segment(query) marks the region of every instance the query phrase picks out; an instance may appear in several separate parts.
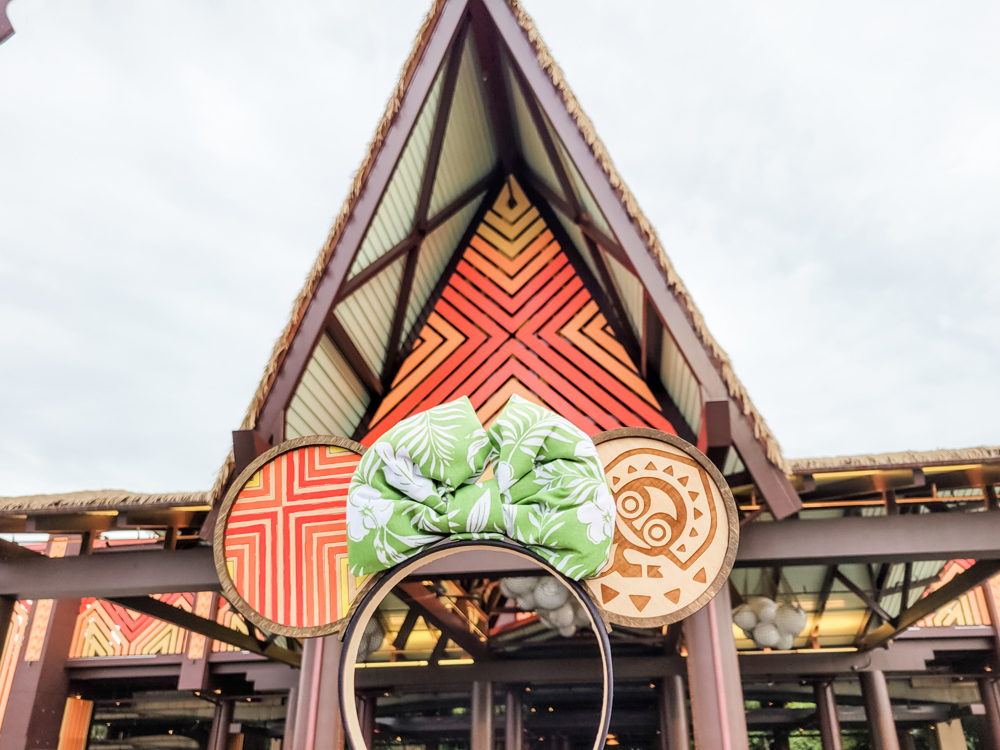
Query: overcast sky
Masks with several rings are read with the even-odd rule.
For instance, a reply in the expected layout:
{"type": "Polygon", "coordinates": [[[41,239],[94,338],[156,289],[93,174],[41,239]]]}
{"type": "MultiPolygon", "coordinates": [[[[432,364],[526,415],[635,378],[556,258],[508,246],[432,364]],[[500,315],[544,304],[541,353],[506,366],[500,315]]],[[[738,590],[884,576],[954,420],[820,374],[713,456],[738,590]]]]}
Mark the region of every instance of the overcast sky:
{"type": "MultiPolygon", "coordinates": [[[[427,6],[419,0],[336,2],[14,0],[7,10],[17,33],[0,48],[0,496],[111,487],[151,492],[209,488],[297,294],[338,210],[427,6]]],[[[842,2],[835,3],[525,0],[540,30],[744,383],[790,457],[999,444],[1000,431],[1000,7],[996,3],[842,2]]]]}

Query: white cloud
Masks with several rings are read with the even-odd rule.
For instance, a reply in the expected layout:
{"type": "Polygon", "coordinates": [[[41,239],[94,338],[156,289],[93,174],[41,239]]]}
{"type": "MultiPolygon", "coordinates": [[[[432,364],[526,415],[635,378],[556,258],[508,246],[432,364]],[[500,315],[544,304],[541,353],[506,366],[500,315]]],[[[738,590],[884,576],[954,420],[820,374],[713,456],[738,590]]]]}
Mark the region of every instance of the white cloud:
{"type": "MultiPolygon", "coordinates": [[[[155,492],[210,486],[295,297],[349,185],[426,8],[413,0],[360,4],[315,3],[15,0],[8,9],[17,34],[0,48],[0,322],[0,495],[115,486],[155,492]]],[[[1000,305],[994,284],[1000,270],[1000,50],[995,43],[1000,11],[987,2],[870,4],[581,2],[538,0],[526,4],[720,341],[790,456],[999,443],[1000,305]]]]}

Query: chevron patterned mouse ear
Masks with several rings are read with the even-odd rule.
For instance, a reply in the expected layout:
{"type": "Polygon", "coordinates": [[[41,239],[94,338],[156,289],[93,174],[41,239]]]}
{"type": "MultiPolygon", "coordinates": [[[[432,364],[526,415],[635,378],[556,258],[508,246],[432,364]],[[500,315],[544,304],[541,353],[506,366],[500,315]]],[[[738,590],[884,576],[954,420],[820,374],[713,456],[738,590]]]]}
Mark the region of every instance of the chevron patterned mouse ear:
{"type": "Polygon", "coordinates": [[[610,560],[597,576],[585,580],[606,621],[634,627],[657,627],[683,619],[709,602],[726,582],[736,558],[739,528],[738,515],[733,495],[718,469],[698,449],[680,438],[653,429],[623,428],[598,434],[594,439],[616,507],[616,518],[610,560]]]}
{"type": "Polygon", "coordinates": [[[249,620],[266,632],[295,637],[314,637],[337,632],[363,579],[348,574],[346,508],[349,485],[365,449],[361,444],[339,437],[312,436],[286,441],[258,457],[239,476],[229,490],[220,509],[213,542],[216,567],[226,598],[249,620]]]}

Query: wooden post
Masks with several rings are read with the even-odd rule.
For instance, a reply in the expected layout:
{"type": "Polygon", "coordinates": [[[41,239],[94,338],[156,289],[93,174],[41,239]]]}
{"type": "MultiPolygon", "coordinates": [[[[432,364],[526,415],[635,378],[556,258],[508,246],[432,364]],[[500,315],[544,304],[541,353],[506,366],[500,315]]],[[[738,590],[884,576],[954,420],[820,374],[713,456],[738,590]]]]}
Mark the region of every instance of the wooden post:
{"type": "Polygon", "coordinates": [[[697,750],[748,750],[748,739],[739,666],[732,628],[728,587],[723,587],[712,601],[696,613],[684,620],[684,632],[688,650],[687,665],[695,743],[697,750]]]}
{"type": "Polygon", "coordinates": [[[472,685],[471,708],[471,737],[470,746],[471,750],[493,750],[493,705],[492,682],[486,681],[474,681],[472,685]]]}
{"type": "Polygon", "coordinates": [[[295,728],[291,750],[344,750],[344,734],[338,698],[338,676],[341,642],[338,636],[334,635],[328,637],[305,639],[294,724],[295,728]]]}
{"type": "Polygon", "coordinates": [[[860,673],[860,681],[869,725],[875,750],[900,750],[886,680],[883,672],[875,670],[860,673]]]}
{"type": "Polygon", "coordinates": [[[995,679],[988,677],[983,677],[978,682],[981,700],[985,709],[985,723],[988,734],[988,747],[1000,750],[1000,690],[995,679]]]}
{"type": "Polygon", "coordinates": [[[837,712],[835,696],[831,679],[817,682],[814,687],[815,700],[817,708],[822,746],[823,750],[841,750],[841,732],[837,712]]]}
{"type": "Polygon", "coordinates": [[[515,689],[508,688],[506,692],[505,723],[505,750],[522,750],[523,723],[521,693],[515,689]]]}
{"type": "Polygon", "coordinates": [[[377,704],[377,696],[372,693],[365,693],[357,696],[359,720],[361,727],[363,740],[367,748],[372,748],[374,744],[374,735],[376,726],[377,704]]]}
{"type": "Polygon", "coordinates": [[[917,750],[915,739],[909,730],[899,727],[901,728],[897,728],[897,740],[901,749],[902,750],[917,750]]]}
{"type": "Polygon", "coordinates": [[[774,729],[773,733],[774,737],[774,741],[773,750],[790,750],[790,743],[788,729],[781,727],[774,729]]]}
{"type": "Polygon", "coordinates": [[[14,607],[17,601],[12,597],[0,596],[0,660],[5,650],[5,646],[13,615],[14,607]]]}
{"type": "Polygon", "coordinates": [[[32,608],[31,619],[25,632],[25,644],[11,684],[8,702],[0,728],[0,750],[9,750],[42,747],[56,747],[63,713],[69,692],[69,681],[65,666],[80,605],[80,599],[66,600],[38,600],[32,608]]]}
{"type": "Polygon", "coordinates": [[[663,677],[661,681],[659,695],[659,702],[661,750],[688,750],[690,746],[684,681],[682,676],[678,674],[670,674],[663,677]]]}
{"type": "Polygon", "coordinates": [[[232,722],[233,710],[233,700],[221,699],[216,704],[211,733],[211,739],[210,746],[211,750],[227,750],[229,739],[229,729],[232,722]]]}

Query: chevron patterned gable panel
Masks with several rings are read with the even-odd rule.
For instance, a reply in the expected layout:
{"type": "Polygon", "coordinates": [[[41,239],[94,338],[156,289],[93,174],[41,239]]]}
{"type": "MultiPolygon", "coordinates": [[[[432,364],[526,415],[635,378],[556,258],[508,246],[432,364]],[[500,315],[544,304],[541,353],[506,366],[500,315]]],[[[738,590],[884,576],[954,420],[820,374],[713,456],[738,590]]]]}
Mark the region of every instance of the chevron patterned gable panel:
{"type": "Polygon", "coordinates": [[[511,177],[474,235],[389,390],[372,419],[365,442],[369,444],[402,418],[464,395],[469,397],[481,420],[491,421],[514,392],[560,413],[589,434],[624,426],[647,426],[675,433],[658,403],[545,222],[511,177]]]}
{"type": "Polygon", "coordinates": [[[306,435],[331,435],[350,436],[361,421],[370,400],[369,394],[327,334],[323,334],[287,409],[285,438],[290,439],[306,435]]]}
{"type": "Polygon", "coordinates": [[[427,214],[432,217],[496,168],[498,156],[482,85],[482,76],[472,34],[468,34],[466,39],[438,165],[427,214]]]}
{"type": "MultiPolygon", "coordinates": [[[[145,656],[157,654],[182,654],[185,650],[188,632],[176,625],[147,615],[138,613],[116,604],[91,598],[83,598],[81,602],[69,653],[70,658],[121,656],[145,656]]],[[[191,593],[155,594],[154,598],[189,612],[194,612],[195,594],[191,593]]]]}
{"type": "Polygon", "coordinates": [[[405,238],[413,227],[420,189],[442,88],[443,68],[437,76],[411,134],[360,247],[349,274],[350,278],[405,238]]]}

